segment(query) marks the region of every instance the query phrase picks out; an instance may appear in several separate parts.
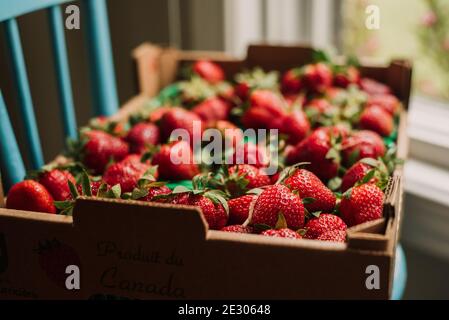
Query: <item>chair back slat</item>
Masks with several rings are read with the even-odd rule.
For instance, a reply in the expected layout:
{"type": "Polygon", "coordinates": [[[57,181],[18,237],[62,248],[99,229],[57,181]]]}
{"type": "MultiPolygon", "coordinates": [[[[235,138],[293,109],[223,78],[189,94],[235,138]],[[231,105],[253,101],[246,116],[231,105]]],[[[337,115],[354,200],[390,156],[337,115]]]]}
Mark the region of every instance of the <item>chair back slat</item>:
{"type": "Polygon", "coordinates": [[[26,140],[32,168],[35,169],[39,168],[44,164],[43,159],[40,140],[34,112],[33,106],[26,69],[17,22],[15,19],[9,19],[4,22],[8,50],[12,63],[12,68],[16,85],[18,92],[21,115],[24,123],[26,140]]]}
{"type": "Polygon", "coordinates": [[[110,116],[117,112],[118,108],[118,101],[113,60],[110,37],[107,10],[105,0],[84,0],[87,32],[87,44],[89,52],[89,64],[92,83],[92,93],[94,96],[95,115],[103,115],[110,116]]]}
{"type": "Polygon", "coordinates": [[[2,178],[5,183],[5,190],[8,190],[10,186],[22,180],[25,175],[25,169],[14,132],[11,124],[4,100],[0,90],[0,156],[0,162],[2,170],[1,174],[2,178]]]}
{"type": "Polygon", "coordinates": [[[60,106],[65,138],[69,137],[73,139],[77,138],[77,128],[73,100],[70,76],[64,32],[64,25],[62,17],[61,8],[58,6],[53,6],[48,9],[49,22],[52,41],[52,47],[55,60],[55,64],[60,106]]]}
{"type": "Polygon", "coordinates": [[[66,2],[71,2],[74,0],[0,0],[0,22],[26,14],[50,7],[59,4],[68,3],[66,2]]]}

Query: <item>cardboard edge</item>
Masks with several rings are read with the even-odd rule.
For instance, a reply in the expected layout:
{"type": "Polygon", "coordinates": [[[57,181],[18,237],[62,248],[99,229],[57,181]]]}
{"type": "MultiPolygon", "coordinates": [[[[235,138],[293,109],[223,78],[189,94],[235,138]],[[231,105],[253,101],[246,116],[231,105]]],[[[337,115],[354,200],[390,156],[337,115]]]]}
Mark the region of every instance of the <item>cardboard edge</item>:
{"type": "Polygon", "coordinates": [[[251,234],[233,233],[216,230],[209,230],[207,236],[207,241],[221,241],[239,243],[251,244],[267,246],[282,247],[292,247],[313,250],[321,250],[344,251],[347,247],[347,243],[329,242],[307,239],[290,239],[284,238],[268,237],[256,234],[251,234]]]}

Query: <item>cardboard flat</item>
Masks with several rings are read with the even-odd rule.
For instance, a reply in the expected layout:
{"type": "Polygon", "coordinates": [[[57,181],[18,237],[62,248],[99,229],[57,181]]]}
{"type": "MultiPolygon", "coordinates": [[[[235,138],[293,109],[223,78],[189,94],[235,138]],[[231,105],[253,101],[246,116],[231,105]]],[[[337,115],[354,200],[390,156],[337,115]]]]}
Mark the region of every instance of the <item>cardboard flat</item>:
{"type": "MultiPolygon", "coordinates": [[[[0,299],[118,299],[125,298],[150,299],[389,299],[391,292],[395,254],[403,205],[402,169],[400,165],[393,174],[385,201],[384,218],[349,228],[346,244],[305,240],[282,239],[209,230],[201,212],[196,208],[134,201],[82,198],[77,199],[72,217],[5,209],[0,207],[0,299]],[[80,290],[68,290],[65,286],[65,268],[69,263],[79,266],[81,283],[80,290]],[[366,282],[370,275],[368,266],[378,267],[379,288],[367,289],[366,282]]],[[[281,70],[310,61],[311,49],[306,47],[250,46],[245,60],[234,59],[222,53],[192,52],[180,52],[173,49],[164,49],[145,44],[134,51],[140,94],[129,101],[113,119],[120,121],[142,106],[146,99],[156,94],[161,87],[175,79],[177,68],[194,59],[206,57],[219,62],[230,79],[236,71],[259,64],[267,70],[277,69],[281,70]]],[[[406,108],[409,94],[411,69],[408,62],[393,62],[390,66],[362,68],[363,72],[379,80],[386,80],[403,100],[406,108]]],[[[407,151],[406,109],[401,112],[398,142],[398,156],[405,159],[407,151]]],[[[59,156],[55,161],[63,162],[68,160],[59,156]]]]}

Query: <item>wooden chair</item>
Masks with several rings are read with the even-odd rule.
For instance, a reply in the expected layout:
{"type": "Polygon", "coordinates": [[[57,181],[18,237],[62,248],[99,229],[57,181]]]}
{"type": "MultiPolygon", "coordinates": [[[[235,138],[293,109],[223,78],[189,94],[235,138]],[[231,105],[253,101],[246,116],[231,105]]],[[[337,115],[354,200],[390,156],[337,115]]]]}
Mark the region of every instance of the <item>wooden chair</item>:
{"type": "MultiPolygon", "coordinates": [[[[25,60],[22,49],[19,28],[16,18],[25,14],[40,10],[47,10],[48,20],[51,32],[52,48],[55,61],[58,94],[65,137],[77,138],[77,130],[64,31],[65,27],[61,10],[61,4],[71,2],[67,0],[0,0],[0,22],[5,30],[8,51],[14,77],[14,81],[19,100],[20,113],[25,129],[26,142],[32,169],[40,168],[44,164],[41,146],[26,69],[25,60]]],[[[81,25],[81,29],[85,29],[89,54],[89,65],[94,96],[95,115],[112,115],[118,110],[118,103],[107,13],[106,0],[84,0],[75,4],[82,6],[85,24],[81,25]]],[[[0,169],[7,189],[13,184],[23,179],[25,173],[25,169],[4,101],[0,90],[0,169]]]]}

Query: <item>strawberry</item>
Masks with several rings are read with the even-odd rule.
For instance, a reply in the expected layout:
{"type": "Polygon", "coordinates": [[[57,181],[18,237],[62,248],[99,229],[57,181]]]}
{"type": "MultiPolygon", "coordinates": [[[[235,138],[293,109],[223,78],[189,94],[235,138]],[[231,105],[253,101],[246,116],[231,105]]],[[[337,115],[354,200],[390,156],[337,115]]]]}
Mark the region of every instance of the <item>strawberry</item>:
{"type": "Polygon", "coordinates": [[[70,246],[55,239],[48,241],[40,241],[37,249],[39,265],[46,275],[51,280],[61,288],[66,289],[65,281],[67,277],[66,270],[67,266],[71,265],[75,265],[82,269],[81,259],[75,249],[70,246]]]}
{"type": "Polygon", "coordinates": [[[300,70],[298,69],[289,69],[283,76],[281,82],[281,92],[285,95],[297,94],[298,93],[302,90],[303,86],[300,75],[300,70]]]}
{"type": "Polygon", "coordinates": [[[360,81],[360,85],[361,89],[370,95],[383,94],[387,94],[391,92],[389,87],[388,86],[370,78],[362,78],[360,81]]]}
{"type": "Polygon", "coordinates": [[[153,202],[166,203],[177,205],[188,205],[190,194],[190,192],[176,193],[171,192],[173,193],[161,194],[155,195],[152,200],[153,202]]]}
{"type": "Polygon", "coordinates": [[[56,213],[56,209],[53,203],[53,199],[51,195],[47,189],[41,184],[33,180],[24,180],[24,181],[17,183],[11,187],[9,191],[8,196],[6,200],[6,208],[11,209],[31,211],[41,212],[54,214],[56,213]]]}
{"type": "Polygon", "coordinates": [[[129,144],[131,153],[141,154],[145,152],[147,146],[153,146],[159,144],[160,136],[159,129],[154,123],[141,122],[132,127],[125,138],[125,139],[129,144]]]}
{"type": "Polygon", "coordinates": [[[313,125],[317,124],[322,125],[328,125],[332,124],[334,119],[338,112],[338,108],[332,104],[327,100],[323,98],[315,98],[307,103],[304,109],[306,114],[310,120],[313,125]]]}
{"type": "Polygon", "coordinates": [[[302,239],[302,236],[298,233],[292,230],[287,228],[282,228],[284,229],[271,229],[261,232],[261,235],[265,236],[274,237],[285,238],[298,239],[302,239]]]}
{"type": "Polygon", "coordinates": [[[305,213],[303,204],[300,198],[284,185],[277,184],[266,187],[258,197],[255,203],[251,218],[251,222],[253,225],[262,224],[274,227],[280,215],[284,216],[288,227],[294,229],[299,229],[304,225],[305,213]]]}
{"type": "Polygon", "coordinates": [[[235,78],[236,82],[234,89],[235,94],[242,102],[247,101],[252,91],[259,89],[265,89],[276,90],[278,85],[278,73],[274,71],[266,72],[260,68],[256,68],[250,71],[237,74],[235,78]]]}
{"type": "Polygon", "coordinates": [[[147,163],[142,163],[139,156],[131,155],[121,161],[114,164],[108,167],[105,172],[103,176],[103,180],[109,185],[113,186],[114,185],[119,184],[122,192],[129,192],[133,190],[137,185],[138,180],[141,179],[150,168],[150,165],[147,163]]]}
{"type": "Polygon", "coordinates": [[[388,136],[392,133],[394,125],[393,118],[391,114],[386,111],[381,107],[377,105],[373,105],[365,109],[360,116],[359,123],[360,128],[364,129],[371,130],[383,136],[388,136]]]}
{"type": "Polygon", "coordinates": [[[217,64],[211,61],[207,60],[199,60],[194,63],[192,68],[194,73],[195,73],[208,82],[212,84],[215,84],[224,80],[225,79],[225,75],[223,69],[217,64]]]}
{"type": "Polygon", "coordinates": [[[152,111],[149,116],[148,119],[150,122],[155,123],[159,122],[163,115],[172,109],[171,107],[159,107],[152,111]]]}
{"type": "Polygon", "coordinates": [[[347,88],[349,85],[354,84],[358,84],[360,81],[360,73],[358,69],[356,67],[352,66],[347,66],[349,67],[341,67],[337,68],[339,69],[334,76],[333,82],[335,86],[343,88],[347,88]]]}
{"type": "Polygon", "coordinates": [[[339,217],[333,214],[322,213],[316,218],[309,220],[305,226],[306,232],[304,238],[311,239],[317,239],[321,235],[326,232],[335,230],[342,231],[346,231],[347,226],[343,220],[339,217]]]}
{"type": "Polygon", "coordinates": [[[279,131],[279,133],[286,135],[288,138],[286,143],[292,144],[296,144],[303,140],[309,132],[310,128],[310,124],[305,113],[301,110],[293,110],[292,112],[286,115],[279,119],[278,124],[273,125],[273,128],[277,128],[279,131]]]}
{"type": "Polygon", "coordinates": [[[369,183],[365,183],[350,189],[343,194],[339,209],[342,218],[348,226],[354,226],[369,221],[381,218],[383,214],[383,208],[384,194],[380,188],[373,184],[369,183]]]}
{"type": "Polygon", "coordinates": [[[53,199],[57,201],[62,201],[67,200],[71,198],[70,189],[69,191],[68,181],[70,181],[74,184],[76,184],[75,178],[73,176],[69,171],[63,170],[54,169],[52,170],[43,172],[39,177],[39,181],[51,194],[53,199]]]}
{"type": "Polygon", "coordinates": [[[216,121],[211,121],[207,122],[206,128],[209,129],[211,128],[216,129],[219,131],[223,140],[223,146],[230,148],[234,148],[238,145],[242,143],[243,139],[243,130],[239,128],[232,123],[228,121],[224,120],[220,120],[216,121]]]}
{"type": "Polygon", "coordinates": [[[346,240],[346,231],[338,230],[331,230],[326,232],[325,232],[320,235],[315,239],[323,241],[342,242],[345,242],[346,240]]]}
{"type": "Polygon", "coordinates": [[[193,107],[192,111],[199,116],[202,120],[206,122],[208,121],[227,120],[229,116],[230,110],[230,105],[221,99],[216,97],[212,97],[205,100],[193,107]]]}
{"type": "MultiPolygon", "coordinates": [[[[358,182],[362,180],[369,171],[375,168],[371,163],[362,161],[365,159],[361,159],[350,167],[345,173],[342,179],[341,189],[343,193],[344,192],[355,185],[358,182]]],[[[373,162],[377,162],[377,160],[370,158],[366,158],[373,162]]],[[[374,178],[369,182],[374,182],[378,179],[374,178]]]]}
{"type": "Polygon", "coordinates": [[[273,119],[283,117],[285,113],[285,103],[278,94],[266,89],[258,89],[253,91],[250,97],[250,106],[243,115],[241,119],[242,123],[246,128],[261,129],[267,129],[272,127],[273,119]]]}
{"type": "MultiPolygon", "coordinates": [[[[94,181],[90,180],[90,185],[92,196],[98,196],[98,193],[101,186],[104,182],[100,180],[94,181]]],[[[83,194],[82,185],[83,184],[77,184],[76,187],[79,194],[83,194]]],[[[106,191],[110,188],[108,187],[107,186],[106,191]]]]}
{"type": "Polygon", "coordinates": [[[257,199],[256,195],[249,194],[236,198],[232,199],[228,201],[229,211],[229,223],[234,224],[243,224],[247,219],[249,215],[250,205],[257,199]]]}
{"type": "Polygon", "coordinates": [[[189,180],[199,173],[199,169],[198,164],[194,163],[193,154],[189,144],[185,141],[174,141],[174,142],[161,146],[160,150],[155,154],[153,155],[152,162],[153,165],[158,165],[158,172],[161,179],[166,180],[189,180]]]}
{"type": "Polygon", "coordinates": [[[198,126],[199,130],[197,134],[202,135],[202,120],[197,114],[181,108],[179,107],[175,107],[165,112],[160,121],[161,134],[163,141],[167,141],[172,133],[173,130],[178,129],[185,129],[189,136],[191,141],[193,140],[193,136],[195,131],[193,127],[198,126]]]}
{"type": "Polygon", "coordinates": [[[309,212],[323,211],[324,212],[330,212],[334,209],[336,202],[336,198],[332,191],[324,185],[316,175],[305,169],[296,169],[282,182],[291,190],[299,194],[302,200],[303,199],[309,198],[311,202],[303,204],[309,212]]]}
{"type": "Polygon", "coordinates": [[[381,157],[385,154],[386,150],[384,143],[381,137],[376,133],[372,131],[366,130],[361,130],[353,133],[349,136],[343,139],[342,146],[342,153],[344,162],[348,167],[357,161],[364,158],[375,158],[381,157]]]}
{"type": "Polygon", "coordinates": [[[305,87],[312,92],[316,92],[321,93],[325,91],[329,87],[332,85],[332,71],[328,65],[324,63],[320,62],[319,63],[306,65],[302,69],[302,81],[305,87]]]}
{"type": "Polygon", "coordinates": [[[154,200],[152,199],[157,196],[163,195],[167,195],[171,194],[172,191],[167,186],[163,185],[161,186],[155,186],[151,187],[151,186],[146,189],[148,193],[143,197],[142,197],[137,200],[149,202],[154,200]]]}
{"type": "Polygon", "coordinates": [[[327,180],[336,176],[339,166],[339,141],[344,132],[339,129],[334,127],[322,127],[317,129],[310,135],[294,147],[287,152],[286,163],[289,164],[293,164],[301,162],[310,162],[308,169],[318,176],[320,179],[327,180]]]}
{"type": "Polygon", "coordinates": [[[243,146],[240,144],[236,146],[234,154],[228,159],[228,163],[233,164],[249,164],[254,166],[258,168],[262,168],[269,165],[269,158],[267,154],[267,151],[264,145],[260,144],[255,144],[251,142],[247,142],[243,146]]]}
{"type": "Polygon", "coordinates": [[[366,107],[369,107],[375,105],[380,107],[390,114],[393,115],[398,111],[400,104],[399,100],[393,95],[391,94],[377,94],[369,97],[366,103],[366,107]]]}
{"type": "Polygon", "coordinates": [[[188,200],[188,205],[192,205],[200,208],[208,224],[210,229],[220,230],[226,225],[228,218],[228,214],[222,204],[215,201],[208,197],[208,192],[201,194],[191,195],[188,200]]]}
{"type": "Polygon", "coordinates": [[[245,82],[241,82],[243,83],[237,83],[234,88],[234,92],[237,97],[240,98],[241,101],[246,101],[248,98],[249,97],[251,88],[249,84],[245,82]]]}
{"type": "Polygon", "coordinates": [[[82,155],[83,163],[89,168],[93,170],[95,174],[101,174],[111,160],[116,161],[120,161],[129,154],[129,148],[127,143],[120,139],[102,131],[96,130],[92,130],[84,133],[83,138],[87,139],[87,143],[83,144],[82,155]]]}
{"type": "Polygon", "coordinates": [[[233,225],[229,225],[222,228],[221,231],[229,232],[242,233],[250,234],[254,233],[254,228],[250,227],[252,226],[233,225]]]}
{"type": "Polygon", "coordinates": [[[232,166],[228,170],[228,176],[226,180],[226,186],[229,191],[232,195],[239,195],[244,193],[248,190],[261,187],[270,184],[270,177],[261,170],[254,166],[246,164],[232,166]]]}
{"type": "Polygon", "coordinates": [[[330,87],[326,89],[324,93],[325,94],[325,98],[329,99],[331,101],[340,101],[346,96],[347,92],[345,89],[337,87],[330,87]]]}

